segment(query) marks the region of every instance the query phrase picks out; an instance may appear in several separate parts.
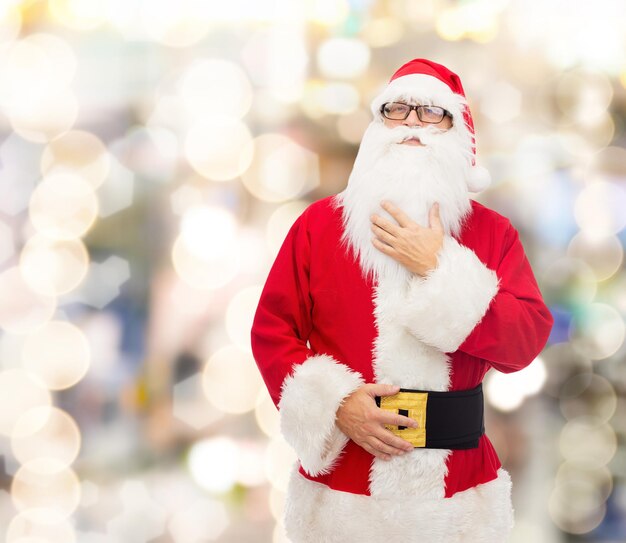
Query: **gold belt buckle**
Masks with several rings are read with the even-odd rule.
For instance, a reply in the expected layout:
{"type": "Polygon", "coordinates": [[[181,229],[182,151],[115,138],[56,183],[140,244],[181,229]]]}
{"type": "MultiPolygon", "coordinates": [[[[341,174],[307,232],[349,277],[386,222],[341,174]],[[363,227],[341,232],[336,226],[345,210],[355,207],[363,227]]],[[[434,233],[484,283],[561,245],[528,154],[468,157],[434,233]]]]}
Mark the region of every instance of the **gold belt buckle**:
{"type": "Polygon", "coordinates": [[[426,413],[428,396],[428,392],[400,392],[391,396],[383,396],[380,400],[380,408],[398,414],[401,410],[408,411],[408,417],[414,419],[418,424],[417,428],[406,427],[405,429],[401,429],[397,426],[393,425],[384,425],[393,433],[411,443],[415,447],[425,447],[426,443],[426,413]]]}

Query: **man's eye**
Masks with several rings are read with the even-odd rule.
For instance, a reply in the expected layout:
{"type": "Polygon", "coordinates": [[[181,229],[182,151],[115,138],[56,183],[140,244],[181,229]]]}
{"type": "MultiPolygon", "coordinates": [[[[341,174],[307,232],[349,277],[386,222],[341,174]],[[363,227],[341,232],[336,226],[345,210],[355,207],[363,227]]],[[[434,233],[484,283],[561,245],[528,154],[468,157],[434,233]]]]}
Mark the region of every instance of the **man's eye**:
{"type": "Polygon", "coordinates": [[[388,108],[388,111],[394,113],[403,112],[407,110],[407,106],[402,104],[394,104],[388,108]]]}

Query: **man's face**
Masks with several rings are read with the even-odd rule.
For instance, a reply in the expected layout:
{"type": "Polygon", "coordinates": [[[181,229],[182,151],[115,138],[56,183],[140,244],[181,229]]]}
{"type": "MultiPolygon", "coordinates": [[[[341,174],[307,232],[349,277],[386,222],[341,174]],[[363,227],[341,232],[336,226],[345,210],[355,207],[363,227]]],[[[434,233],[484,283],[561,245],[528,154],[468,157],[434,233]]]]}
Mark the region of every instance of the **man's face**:
{"type": "MultiPolygon", "coordinates": [[[[413,109],[410,112],[407,118],[403,120],[393,120],[382,116],[384,125],[389,128],[394,128],[399,126],[416,127],[425,127],[430,125],[441,130],[447,130],[452,127],[452,118],[446,114],[439,123],[429,123],[421,121],[418,116],[417,110],[413,109]]],[[[410,138],[400,143],[404,145],[423,146],[423,145],[417,138],[410,138]]],[[[409,105],[418,105],[412,103],[409,105]]]]}

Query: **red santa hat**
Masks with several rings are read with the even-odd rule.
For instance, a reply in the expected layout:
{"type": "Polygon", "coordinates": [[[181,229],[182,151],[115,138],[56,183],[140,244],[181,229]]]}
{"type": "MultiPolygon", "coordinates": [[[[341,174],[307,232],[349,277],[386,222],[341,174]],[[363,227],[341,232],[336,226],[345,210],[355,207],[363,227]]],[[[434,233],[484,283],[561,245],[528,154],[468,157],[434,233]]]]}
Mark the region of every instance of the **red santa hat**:
{"type": "Polygon", "coordinates": [[[467,181],[468,187],[471,192],[480,192],[489,186],[491,181],[489,172],[483,167],[476,164],[476,151],[474,126],[472,117],[459,76],[444,66],[426,59],[417,58],[406,63],[395,72],[384,89],[371,103],[371,109],[374,116],[382,121],[380,110],[381,106],[386,102],[412,99],[424,104],[438,105],[445,108],[453,115],[453,129],[458,131],[462,135],[471,151],[472,155],[471,166],[467,181]],[[465,119],[463,123],[455,121],[461,118],[465,119]]]}

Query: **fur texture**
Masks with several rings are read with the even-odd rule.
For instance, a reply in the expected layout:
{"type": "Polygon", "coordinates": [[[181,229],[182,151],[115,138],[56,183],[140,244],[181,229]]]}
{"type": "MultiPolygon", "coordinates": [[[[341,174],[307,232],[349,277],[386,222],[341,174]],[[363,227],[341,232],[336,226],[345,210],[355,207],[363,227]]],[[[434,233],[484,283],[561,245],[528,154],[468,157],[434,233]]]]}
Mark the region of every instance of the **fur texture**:
{"type": "MultiPolygon", "coordinates": [[[[463,112],[469,107],[466,98],[461,95],[453,93],[447,85],[438,79],[424,74],[412,74],[397,78],[387,85],[379,95],[375,97],[370,106],[375,119],[382,121],[380,110],[382,104],[392,101],[414,102],[426,105],[435,105],[446,108],[452,115],[454,121],[451,130],[457,134],[459,141],[463,148],[470,151],[470,163],[475,163],[476,158],[472,150],[475,145],[475,139],[470,128],[465,122],[463,112]]],[[[491,177],[487,169],[475,164],[469,168],[466,180],[469,191],[476,193],[483,191],[491,184],[491,177]]]]}
{"type": "MultiPolygon", "coordinates": [[[[406,296],[403,284],[397,284],[393,277],[382,277],[375,290],[375,317],[378,329],[374,350],[374,369],[377,382],[399,385],[406,388],[442,391],[449,390],[450,382],[449,358],[443,353],[419,340],[408,332],[397,319],[397,309],[405,304],[406,296]]],[[[445,494],[444,480],[447,473],[446,460],[451,451],[445,449],[415,449],[410,453],[398,458],[391,462],[374,457],[370,473],[370,493],[375,497],[389,499],[400,496],[421,497],[425,499],[443,498],[445,494]]]]}
{"type": "MultiPolygon", "coordinates": [[[[461,246],[451,237],[458,235],[471,209],[467,183],[472,158],[471,135],[463,123],[456,123],[446,132],[432,126],[387,128],[377,111],[380,103],[406,97],[447,107],[457,119],[462,119],[463,97],[452,94],[446,85],[431,77],[407,76],[394,81],[372,106],[376,117],[365,133],[346,189],[334,197],[334,205],[342,207],[343,244],[352,248],[365,278],[374,280],[374,316],[377,329],[372,355],[375,382],[427,390],[446,391],[450,389],[450,359],[445,352],[481,319],[497,289],[495,273],[483,266],[473,252],[461,246]],[[434,202],[439,202],[441,219],[446,236],[438,267],[425,279],[417,277],[372,244],[371,215],[375,213],[395,221],[379,204],[384,199],[392,201],[417,223],[429,227],[429,210],[434,202]],[[424,146],[401,145],[406,136],[417,136],[424,146]],[[423,88],[423,93],[416,96],[414,88],[423,88]]],[[[512,526],[511,484],[507,471],[500,470],[498,479],[445,498],[448,449],[415,449],[410,453],[387,461],[373,457],[369,477],[370,496],[338,491],[303,477],[295,466],[289,485],[285,516],[286,531],[294,543],[377,542],[385,540],[427,543],[503,543],[512,526]]],[[[361,384],[360,376],[327,355],[319,355],[305,362],[285,382],[280,407],[283,433],[296,452],[304,469],[313,475],[330,472],[347,439],[335,425],[335,413],[342,399],[361,384]]]]}
{"type": "Polygon", "coordinates": [[[429,210],[435,202],[439,202],[441,220],[445,232],[454,235],[459,233],[465,219],[471,210],[471,204],[465,178],[467,174],[467,161],[457,136],[451,131],[443,132],[430,126],[425,128],[414,128],[403,126],[390,129],[380,122],[371,122],[364,136],[347,187],[333,198],[337,205],[343,206],[343,234],[340,243],[351,247],[359,259],[364,276],[378,280],[383,276],[393,276],[398,283],[407,280],[409,272],[391,257],[383,253],[372,244],[371,215],[374,213],[396,222],[380,205],[382,199],[386,199],[402,209],[412,219],[423,226],[429,226],[429,210]],[[399,144],[409,135],[416,135],[425,144],[424,148],[399,144]]]}
{"type": "Polygon", "coordinates": [[[406,303],[398,307],[398,318],[418,339],[444,352],[454,352],[482,319],[499,288],[499,280],[495,272],[484,265],[472,250],[459,244],[454,238],[446,236],[439,257],[438,266],[423,277],[415,276],[411,279],[406,303]]]}
{"type": "MultiPolygon", "coordinates": [[[[290,477],[285,516],[285,525],[287,534],[293,543],[378,543],[382,541],[394,541],[412,543],[505,543],[513,525],[513,511],[511,497],[511,481],[508,472],[500,468],[497,479],[456,494],[450,498],[429,498],[404,494],[399,490],[390,498],[376,498],[332,490],[324,485],[307,479],[298,472],[296,463],[290,477]]],[[[403,458],[395,456],[389,463],[401,470],[403,458]]]]}
{"type": "Polygon", "coordinates": [[[364,380],[359,373],[352,370],[329,355],[321,354],[312,356],[296,367],[291,375],[286,378],[282,386],[279,405],[280,425],[282,433],[288,444],[292,446],[300,460],[305,471],[313,476],[331,472],[349,438],[336,426],[336,412],[343,399],[363,384],[364,380]]]}

